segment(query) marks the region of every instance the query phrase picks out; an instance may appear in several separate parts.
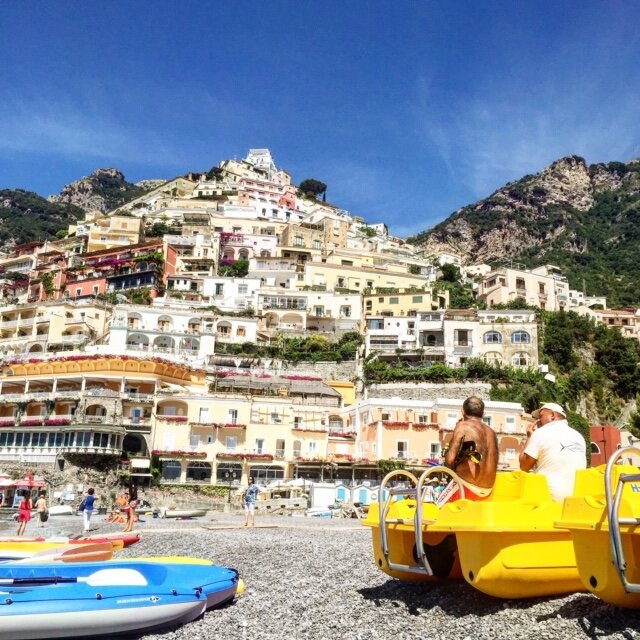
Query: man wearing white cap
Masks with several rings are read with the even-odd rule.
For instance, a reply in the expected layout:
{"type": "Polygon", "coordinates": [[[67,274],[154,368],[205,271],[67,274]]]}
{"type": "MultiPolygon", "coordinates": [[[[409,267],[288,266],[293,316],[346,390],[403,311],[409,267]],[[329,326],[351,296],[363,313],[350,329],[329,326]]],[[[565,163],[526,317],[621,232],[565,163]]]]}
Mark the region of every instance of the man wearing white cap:
{"type": "Polygon", "coordinates": [[[545,403],[531,415],[537,420],[527,428],[527,439],[524,449],[519,458],[520,468],[526,472],[536,466],[536,472],[546,476],[551,494],[555,501],[561,501],[573,493],[576,471],[586,467],[586,442],[579,432],[568,425],[564,408],[557,403],[545,403]]]}

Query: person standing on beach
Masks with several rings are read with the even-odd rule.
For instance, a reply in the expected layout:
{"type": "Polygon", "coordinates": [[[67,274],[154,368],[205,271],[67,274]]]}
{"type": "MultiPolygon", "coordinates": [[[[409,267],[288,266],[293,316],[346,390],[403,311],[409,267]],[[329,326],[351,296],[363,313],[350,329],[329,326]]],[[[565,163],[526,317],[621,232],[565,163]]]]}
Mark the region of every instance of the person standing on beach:
{"type": "Polygon", "coordinates": [[[243,500],[245,515],[245,521],[244,526],[247,527],[249,523],[249,519],[251,519],[251,526],[255,527],[255,509],[257,497],[260,492],[260,488],[256,485],[253,476],[248,478],[249,485],[243,494],[243,500]]]}
{"type": "Polygon", "coordinates": [[[22,499],[19,505],[18,518],[19,525],[17,532],[17,536],[23,536],[26,528],[27,522],[30,521],[31,517],[32,502],[30,497],[30,493],[28,489],[24,489],[22,492],[22,499]]]}
{"type": "Polygon", "coordinates": [[[95,492],[94,488],[89,488],[85,497],[83,501],[84,503],[83,519],[84,525],[84,531],[85,533],[90,531],[90,523],[92,515],[93,515],[95,499],[95,492]]]}
{"type": "Polygon", "coordinates": [[[38,517],[38,523],[37,528],[43,528],[44,524],[43,515],[48,511],[48,507],[46,498],[46,494],[43,490],[40,494],[35,506],[38,517]]]}
{"type": "Polygon", "coordinates": [[[122,532],[129,532],[133,531],[133,527],[137,519],[136,513],[136,509],[138,505],[138,496],[137,487],[135,483],[131,483],[129,488],[128,497],[129,501],[128,506],[128,514],[127,523],[125,528],[122,532]]]}

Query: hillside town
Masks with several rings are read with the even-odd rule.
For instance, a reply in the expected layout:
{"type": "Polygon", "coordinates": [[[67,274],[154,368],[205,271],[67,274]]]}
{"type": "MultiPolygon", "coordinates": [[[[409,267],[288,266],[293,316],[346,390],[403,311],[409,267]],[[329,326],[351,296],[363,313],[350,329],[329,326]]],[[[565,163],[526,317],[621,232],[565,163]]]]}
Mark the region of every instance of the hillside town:
{"type": "MultiPolygon", "coordinates": [[[[56,239],[15,246],[0,255],[0,460],[64,468],[65,460],[79,455],[112,460],[119,472],[146,485],[154,474],[165,483],[244,484],[251,475],[259,482],[296,478],[362,483],[376,478],[386,463],[399,462],[418,471],[439,460],[458,419],[463,399],[474,392],[487,399],[485,420],[498,434],[501,469],[516,468],[526,432],[526,417],[520,403],[488,400],[488,383],[430,384],[363,384],[365,362],[402,362],[409,367],[444,366],[463,369],[471,360],[545,372],[539,360],[537,310],[573,310],[640,340],[640,310],[607,308],[606,298],[571,289],[560,268],[548,263],[529,269],[509,261],[501,265],[469,264],[453,253],[432,254],[390,234],[384,222],[369,223],[293,185],[291,175],[277,167],[268,149],[251,149],[244,160],[225,160],[212,172],[172,179],[108,213],[92,212],[56,239]],[[452,271],[472,291],[477,304],[471,308],[454,308],[449,290],[438,285],[452,271]]],[[[612,431],[602,446],[592,437],[592,456],[604,459],[620,442],[619,430],[612,431]]]]}

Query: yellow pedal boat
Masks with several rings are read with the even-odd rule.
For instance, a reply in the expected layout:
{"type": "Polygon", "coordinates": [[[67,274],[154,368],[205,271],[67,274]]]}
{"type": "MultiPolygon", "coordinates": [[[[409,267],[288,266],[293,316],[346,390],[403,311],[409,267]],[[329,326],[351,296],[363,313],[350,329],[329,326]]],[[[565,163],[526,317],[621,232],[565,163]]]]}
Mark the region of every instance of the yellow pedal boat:
{"type": "Polygon", "coordinates": [[[613,454],[606,465],[577,472],[574,496],[565,499],[562,514],[556,525],[571,532],[578,569],[584,588],[610,604],[622,607],[640,609],[640,471],[636,466],[617,464],[622,457],[631,454],[640,454],[640,449],[636,447],[627,447],[613,454]]]}
{"type": "Polygon", "coordinates": [[[424,472],[418,481],[410,472],[397,470],[386,475],[378,494],[386,499],[376,507],[373,503],[363,524],[371,527],[375,561],[379,568],[393,577],[410,580],[430,581],[463,578],[478,590],[490,595],[503,598],[518,598],[562,594],[583,590],[577,566],[570,532],[553,526],[561,515],[562,505],[552,501],[545,477],[517,471],[499,473],[491,496],[482,502],[464,499],[461,485],[461,499],[439,506],[425,501],[427,480],[432,475],[447,474],[458,482],[456,474],[443,467],[434,467],[424,472]],[[406,476],[415,487],[410,489],[393,489],[391,481],[402,475],[406,476]]]}

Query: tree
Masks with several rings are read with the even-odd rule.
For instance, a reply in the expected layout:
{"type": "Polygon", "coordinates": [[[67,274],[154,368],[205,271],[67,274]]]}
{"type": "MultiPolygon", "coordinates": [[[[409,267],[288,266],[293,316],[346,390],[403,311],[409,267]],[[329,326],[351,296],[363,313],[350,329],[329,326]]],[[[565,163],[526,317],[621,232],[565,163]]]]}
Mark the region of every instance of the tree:
{"type": "Polygon", "coordinates": [[[631,412],[629,416],[629,420],[627,426],[628,430],[634,438],[640,439],[640,394],[636,396],[636,410],[631,412]]]}
{"type": "Polygon", "coordinates": [[[324,196],[323,200],[326,201],[326,195],[327,185],[319,180],[313,179],[305,179],[300,183],[299,188],[304,194],[312,196],[316,198],[321,194],[325,195],[324,196]]]}
{"type": "Polygon", "coordinates": [[[446,282],[458,282],[460,279],[460,270],[455,264],[449,263],[445,263],[440,266],[440,270],[442,273],[442,277],[439,279],[446,282]]]}

